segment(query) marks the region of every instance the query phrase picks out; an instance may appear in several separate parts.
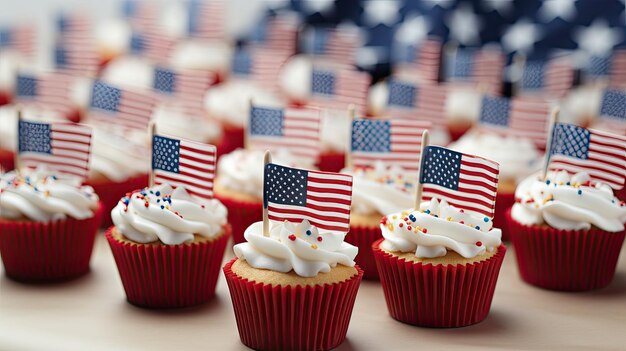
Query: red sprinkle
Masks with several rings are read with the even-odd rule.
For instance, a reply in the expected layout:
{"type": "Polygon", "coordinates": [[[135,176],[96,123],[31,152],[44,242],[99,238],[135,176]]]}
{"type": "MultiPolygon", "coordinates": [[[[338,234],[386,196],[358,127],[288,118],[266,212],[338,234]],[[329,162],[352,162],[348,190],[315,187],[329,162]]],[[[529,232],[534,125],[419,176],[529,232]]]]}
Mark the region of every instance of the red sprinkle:
{"type": "Polygon", "coordinates": [[[460,209],[460,213],[464,213],[464,210],[462,209],[460,209]]]}
{"type": "Polygon", "coordinates": [[[464,224],[464,221],[461,221],[458,223],[463,224],[464,224]]]}
{"type": "Polygon", "coordinates": [[[408,217],[404,217],[404,221],[406,222],[410,219],[408,217]]]}
{"type": "Polygon", "coordinates": [[[381,219],[380,223],[384,225],[387,224],[387,220],[388,220],[386,216],[383,216],[381,219]]]}
{"type": "Polygon", "coordinates": [[[482,242],[481,241],[477,241],[476,244],[476,246],[481,247],[482,246],[482,242]]]}
{"type": "Polygon", "coordinates": [[[318,242],[320,242],[324,239],[320,236],[318,236],[317,239],[318,242]]]}
{"type": "Polygon", "coordinates": [[[201,208],[204,209],[205,207],[205,205],[201,205],[201,208]]]}
{"type": "Polygon", "coordinates": [[[407,230],[410,230],[408,231],[412,230],[412,227],[411,226],[407,226],[407,230]]]}
{"type": "Polygon", "coordinates": [[[400,228],[403,227],[403,223],[401,221],[398,225],[400,228]]]}
{"type": "Polygon", "coordinates": [[[149,202],[145,202],[144,205],[147,209],[149,206],[149,202]]]}
{"type": "Polygon", "coordinates": [[[425,233],[427,233],[427,229],[426,228],[422,228],[422,232],[425,233]]]}
{"type": "Polygon", "coordinates": [[[289,235],[288,237],[291,241],[295,241],[296,240],[296,236],[293,234],[289,235]]]}

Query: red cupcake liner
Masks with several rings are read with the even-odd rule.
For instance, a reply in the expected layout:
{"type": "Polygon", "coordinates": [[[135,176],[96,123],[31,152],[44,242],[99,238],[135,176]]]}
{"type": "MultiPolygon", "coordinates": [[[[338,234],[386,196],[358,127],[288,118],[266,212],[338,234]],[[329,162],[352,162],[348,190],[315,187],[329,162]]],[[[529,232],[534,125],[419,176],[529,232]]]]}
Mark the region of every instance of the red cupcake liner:
{"type": "Polygon", "coordinates": [[[626,233],[625,231],[614,233],[607,232],[597,229],[573,231],[561,230],[546,227],[530,226],[522,224],[513,219],[510,210],[506,214],[509,224],[512,243],[516,254],[518,266],[522,279],[528,283],[542,288],[563,291],[583,291],[602,288],[608,285],[612,281],[621,249],[626,233]]]}
{"type": "Polygon", "coordinates": [[[225,197],[221,197],[216,193],[215,198],[219,200],[228,210],[228,221],[232,227],[233,239],[234,244],[245,242],[244,233],[249,226],[254,223],[262,220],[263,213],[262,202],[255,202],[243,201],[225,197]]]}
{"type": "Polygon", "coordinates": [[[619,199],[623,201],[626,201],[626,187],[625,187],[621,189],[616,191],[615,196],[619,199]]]}
{"type": "Polygon", "coordinates": [[[224,253],[231,231],[229,225],[224,225],[225,234],[209,242],[178,245],[146,245],[124,242],[115,239],[112,234],[113,227],[108,228],[105,234],[111,248],[126,295],[129,303],[142,307],[160,309],[189,307],[208,302],[215,294],[215,290],[224,253]]]}
{"type": "Polygon", "coordinates": [[[509,241],[510,239],[508,224],[506,217],[506,212],[515,202],[515,193],[506,193],[498,192],[496,195],[496,201],[493,222],[493,227],[501,229],[502,233],[502,241],[509,241]]]}
{"type": "Polygon", "coordinates": [[[70,218],[48,222],[11,221],[0,219],[0,252],[7,276],[13,279],[26,282],[47,282],[68,280],[87,273],[94,244],[95,236],[104,212],[101,203],[92,218],[81,220],[70,218]]]}
{"type": "Polygon", "coordinates": [[[274,286],[250,281],[235,274],[231,268],[236,259],[233,259],[224,266],[224,271],[230,292],[241,342],[251,348],[259,350],[329,350],[341,344],[345,339],[358,289],[363,275],[362,270],[357,265],[358,274],[344,282],[313,286],[274,286]]]}
{"type": "Polygon", "coordinates": [[[101,202],[103,203],[105,215],[101,225],[102,228],[107,228],[112,225],[112,220],[110,214],[112,210],[118,203],[121,198],[127,193],[138,189],[142,189],[148,186],[148,174],[137,175],[120,182],[117,182],[109,180],[88,180],[84,183],[93,187],[101,202]]]}
{"type": "Polygon", "coordinates": [[[2,91],[0,91],[0,106],[6,105],[11,103],[12,101],[12,96],[10,92],[2,91]]]}
{"type": "Polygon", "coordinates": [[[355,226],[351,225],[348,233],[345,238],[345,241],[359,248],[358,253],[355,259],[356,264],[364,271],[364,278],[370,280],[379,280],[379,276],[372,248],[372,244],[383,237],[380,228],[377,226],[373,227],[365,226],[355,226]]]}
{"type": "Polygon", "coordinates": [[[223,155],[227,154],[239,148],[244,148],[244,128],[225,123],[223,125],[223,132],[222,139],[216,143],[216,152],[218,158],[223,155]]]}
{"type": "Polygon", "coordinates": [[[15,165],[14,164],[15,155],[13,151],[5,149],[0,149],[0,166],[2,169],[2,171],[7,172],[13,170],[15,165]]]}
{"type": "Polygon", "coordinates": [[[393,319],[409,324],[426,327],[462,327],[478,323],[485,319],[489,312],[498,276],[507,248],[502,244],[495,255],[484,261],[463,265],[435,265],[410,262],[379,249],[383,239],[377,241],[372,245],[389,313],[393,319]]]}
{"type": "Polygon", "coordinates": [[[318,163],[318,167],[321,171],[334,172],[338,172],[345,167],[345,153],[341,152],[342,153],[331,151],[329,152],[325,152],[321,153],[320,158],[318,163]]]}

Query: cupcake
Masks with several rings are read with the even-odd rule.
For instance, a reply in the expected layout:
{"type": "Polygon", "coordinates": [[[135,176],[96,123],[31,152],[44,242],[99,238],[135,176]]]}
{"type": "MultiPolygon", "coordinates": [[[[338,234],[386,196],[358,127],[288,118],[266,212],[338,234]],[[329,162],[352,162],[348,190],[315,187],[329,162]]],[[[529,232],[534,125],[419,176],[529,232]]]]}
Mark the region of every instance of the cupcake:
{"type": "MultiPolygon", "coordinates": [[[[255,150],[238,149],[228,154],[224,155],[219,159],[214,188],[215,197],[221,201],[228,209],[229,222],[232,226],[234,243],[244,242],[244,231],[262,215],[263,195],[263,174],[259,171],[263,164],[263,151],[255,150]]],[[[300,166],[304,168],[313,168],[312,164],[303,163],[303,159],[297,159],[287,150],[280,149],[273,152],[274,163],[290,166],[300,166]]]]}
{"type": "Polygon", "coordinates": [[[127,54],[131,46],[131,42],[133,34],[131,25],[126,20],[119,18],[114,19],[108,19],[99,23],[95,27],[94,34],[101,65],[105,65],[111,61],[125,54],[127,54]]]}
{"type": "Polygon", "coordinates": [[[613,195],[613,190],[604,183],[592,181],[588,173],[584,172],[571,175],[564,171],[548,173],[546,180],[542,180],[536,175],[532,175],[520,183],[515,193],[516,202],[507,214],[509,224],[511,240],[516,253],[518,266],[522,279],[528,283],[542,288],[565,291],[581,291],[601,288],[606,286],[611,282],[625,235],[624,224],[626,220],[626,205],[613,195]]]}
{"type": "Polygon", "coordinates": [[[241,342],[251,348],[261,350],[283,349],[328,350],[338,346],[345,338],[359,285],[363,274],[353,261],[359,249],[343,241],[346,232],[327,231],[320,229],[304,220],[298,223],[284,222],[273,222],[267,237],[262,234],[263,222],[253,223],[245,232],[246,242],[235,246],[234,250],[237,257],[226,264],[223,270],[229,287],[241,342]]]}
{"type": "Polygon", "coordinates": [[[203,200],[191,197],[183,187],[173,189],[168,183],[132,193],[122,198],[111,214],[114,225],[106,231],[106,237],[110,245],[128,301],[135,305],[150,308],[178,308],[192,306],[206,302],[213,297],[224,252],[230,233],[230,228],[226,221],[227,213],[226,209],[217,199],[203,200]]]}
{"type": "Polygon", "coordinates": [[[379,162],[371,169],[360,168],[344,169],[340,172],[353,175],[353,192],[350,219],[350,229],[346,237],[346,241],[358,247],[359,253],[356,262],[363,270],[365,279],[378,280],[378,272],[372,249],[372,243],[382,238],[379,226],[381,219],[384,215],[401,211],[414,203],[416,176],[408,175],[405,170],[398,166],[387,167],[379,162]]]}
{"type": "Polygon", "coordinates": [[[132,56],[123,56],[113,60],[106,65],[101,74],[101,80],[110,84],[123,88],[133,90],[151,91],[153,86],[154,76],[154,65],[148,59],[132,56]]]}
{"type": "Polygon", "coordinates": [[[498,162],[500,166],[499,180],[496,198],[496,208],[492,225],[497,228],[502,228],[503,240],[509,240],[505,211],[515,203],[515,192],[518,184],[525,178],[539,169],[542,158],[542,154],[529,139],[510,136],[501,136],[491,133],[472,130],[448,147],[454,150],[487,158],[498,162]]]}
{"type": "Polygon", "coordinates": [[[383,238],[372,245],[389,313],[393,318],[405,323],[427,327],[461,327],[477,323],[486,318],[490,308],[499,272],[507,248],[501,244],[501,230],[492,227],[492,221],[487,217],[449,205],[446,201],[433,198],[429,201],[422,203],[419,210],[410,209],[385,216],[380,223],[383,238]]]}
{"type": "Polygon", "coordinates": [[[200,111],[194,110],[172,103],[166,103],[156,107],[151,118],[159,127],[159,129],[162,133],[172,135],[183,135],[188,139],[204,143],[213,144],[222,139],[223,133],[221,126],[218,122],[212,119],[208,119],[206,115],[200,111]]]}
{"type": "Polygon", "coordinates": [[[445,116],[447,127],[452,140],[456,140],[461,137],[477,123],[480,114],[482,101],[484,94],[476,89],[470,89],[466,87],[451,87],[446,101],[445,116]]]}
{"type": "Polygon", "coordinates": [[[55,175],[41,168],[28,173],[9,172],[0,176],[0,252],[7,276],[19,281],[34,282],[67,280],[87,273],[96,234],[103,212],[97,196],[90,186],[81,186],[78,178],[71,178],[55,175]]]}

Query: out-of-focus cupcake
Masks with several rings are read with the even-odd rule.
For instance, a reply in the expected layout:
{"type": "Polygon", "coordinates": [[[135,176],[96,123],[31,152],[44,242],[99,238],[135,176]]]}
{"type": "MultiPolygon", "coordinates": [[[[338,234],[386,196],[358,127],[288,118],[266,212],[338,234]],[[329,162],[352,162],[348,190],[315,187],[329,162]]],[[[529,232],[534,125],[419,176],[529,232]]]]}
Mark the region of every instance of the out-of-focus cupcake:
{"type": "MultiPolygon", "coordinates": [[[[214,188],[215,197],[221,201],[228,209],[229,219],[233,229],[233,239],[236,244],[244,241],[244,232],[248,227],[262,216],[263,186],[263,173],[258,170],[263,170],[263,150],[254,150],[238,149],[228,154],[224,155],[219,159],[214,188]]],[[[273,150],[272,156],[275,163],[287,166],[297,166],[310,169],[314,166],[306,163],[290,154],[286,149],[273,150]]]]}
{"type": "Polygon", "coordinates": [[[223,132],[221,126],[217,121],[210,119],[204,114],[193,113],[187,109],[170,103],[158,106],[153,113],[153,119],[158,126],[161,133],[172,135],[183,135],[188,139],[204,143],[214,144],[222,140],[223,132]]]}
{"type": "Polygon", "coordinates": [[[489,218],[470,211],[464,211],[434,198],[427,202],[423,202],[418,210],[411,209],[387,215],[379,224],[384,238],[375,242],[373,248],[389,313],[393,318],[405,323],[428,327],[459,327],[474,324],[483,320],[489,312],[499,272],[507,248],[501,244],[501,230],[493,227],[489,218]]]}
{"type": "Polygon", "coordinates": [[[200,70],[210,72],[215,74],[218,82],[223,81],[229,72],[233,53],[233,47],[226,43],[221,42],[205,41],[195,39],[193,40],[185,40],[178,43],[173,50],[169,61],[170,65],[176,69],[189,70],[200,70]]]}
{"type": "Polygon", "coordinates": [[[548,172],[546,181],[536,175],[532,175],[520,183],[516,191],[516,202],[507,214],[509,223],[511,240],[516,252],[517,262],[522,279],[528,283],[542,288],[566,291],[581,291],[601,288],[606,286],[612,281],[620,252],[626,233],[624,227],[626,220],[626,205],[613,195],[613,191],[608,185],[593,181],[585,171],[574,175],[562,172],[548,172]]]}
{"type": "Polygon", "coordinates": [[[245,232],[246,242],[234,246],[237,258],[225,264],[224,271],[229,288],[241,341],[247,346],[259,350],[283,349],[326,350],[336,347],[344,341],[359,285],[363,274],[354,261],[358,248],[344,242],[345,232],[326,231],[310,224],[305,220],[299,223],[272,223],[269,236],[265,237],[262,232],[263,222],[253,223],[245,232]]]}
{"type": "Polygon", "coordinates": [[[126,20],[119,18],[115,18],[99,22],[95,27],[94,32],[95,40],[100,58],[101,66],[104,66],[111,61],[128,53],[131,46],[131,42],[133,34],[131,24],[126,20]]]}
{"type": "Polygon", "coordinates": [[[603,91],[602,86],[596,85],[583,85],[570,90],[560,105],[561,109],[559,119],[561,122],[574,124],[583,127],[587,127],[597,120],[598,114],[599,114],[603,91]]]}
{"type": "Polygon", "coordinates": [[[81,186],[79,179],[61,177],[48,172],[44,168],[29,172],[10,172],[0,176],[0,251],[6,274],[13,279],[29,282],[67,280],[89,272],[89,264],[96,234],[103,212],[97,196],[91,187],[81,186]]]}
{"type": "Polygon", "coordinates": [[[191,197],[183,187],[173,189],[167,183],[153,188],[146,188],[123,197],[111,213],[115,225],[106,231],[106,237],[110,245],[129,302],[139,306],[151,308],[177,308],[198,305],[211,299],[214,295],[222,259],[231,232],[226,220],[227,214],[226,208],[216,199],[202,200],[191,197]]]}
{"type": "Polygon", "coordinates": [[[378,279],[378,272],[371,245],[382,237],[379,225],[384,215],[401,211],[412,206],[415,199],[415,192],[416,175],[412,176],[398,166],[386,167],[381,163],[377,163],[373,169],[358,168],[354,169],[343,169],[340,173],[348,173],[353,175],[353,192],[350,219],[350,229],[346,237],[346,241],[358,247],[360,252],[355,262],[363,269],[365,279],[378,279]]]}
{"type": "Polygon", "coordinates": [[[476,124],[479,118],[481,108],[481,104],[484,93],[476,89],[470,89],[466,87],[457,87],[459,88],[450,87],[449,93],[446,102],[445,116],[448,129],[452,140],[456,140],[461,137],[476,124]]]}
{"type": "Polygon", "coordinates": [[[122,56],[111,61],[103,70],[101,76],[101,80],[114,85],[124,88],[134,90],[150,91],[153,87],[154,75],[154,66],[152,62],[144,58],[133,56],[122,56]]]}
{"type": "Polygon", "coordinates": [[[509,239],[505,215],[506,210],[514,204],[517,185],[525,178],[539,169],[542,159],[542,154],[530,140],[511,136],[501,136],[491,133],[474,130],[468,133],[449,146],[451,149],[465,153],[476,155],[499,162],[500,170],[496,201],[496,208],[492,226],[502,229],[502,237],[504,241],[509,239]]]}

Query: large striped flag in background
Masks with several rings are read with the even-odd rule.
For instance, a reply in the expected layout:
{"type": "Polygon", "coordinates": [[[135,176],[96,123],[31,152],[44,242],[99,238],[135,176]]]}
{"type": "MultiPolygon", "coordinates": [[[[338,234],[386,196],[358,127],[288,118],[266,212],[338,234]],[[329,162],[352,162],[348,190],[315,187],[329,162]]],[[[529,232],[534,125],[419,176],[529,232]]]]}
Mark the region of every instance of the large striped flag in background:
{"type": "Polygon", "coordinates": [[[616,134],[626,136],[626,91],[608,89],[603,92],[600,108],[599,117],[597,128],[610,131],[616,134]]]}
{"type": "Polygon", "coordinates": [[[95,81],[93,87],[88,118],[94,122],[107,126],[112,124],[127,128],[144,130],[148,127],[153,109],[156,103],[156,99],[153,95],[121,89],[100,81],[95,81]]]}
{"type": "Polygon", "coordinates": [[[423,120],[430,121],[434,127],[441,127],[445,125],[445,120],[444,116],[448,87],[441,85],[418,85],[407,81],[403,81],[396,79],[391,79],[388,83],[388,105],[386,115],[393,119],[396,118],[402,119],[423,120]]]}
{"type": "Polygon", "coordinates": [[[481,50],[471,49],[457,49],[446,68],[447,81],[458,83],[471,83],[479,87],[486,92],[495,95],[501,94],[502,77],[505,64],[505,58],[503,54],[500,50],[493,48],[479,49],[481,50]]]}
{"type": "Polygon", "coordinates": [[[593,180],[605,183],[618,190],[623,188],[626,175],[626,137],[597,130],[590,130],[570,124],[557,123],[554,127],[548,169],[552,171],[564,170],[570,173],[587,172],[593,180]]]}
{"type": "Polygon", "coordinates": [[[161,96],[165,98],[176,107],[181,108],[190,115],[200,117],[204,116],[204,107],[203,103],[204,95],[209,88],[216,80],[215,75],[207,71],[197,70],[193,70],[177,71],[172,68],[168,68],[163,66],[157,66],[154,71],[153,87],[161,96]]]}
{"type": "Polygon", "coordinates": [[[26,106],[32,106],[47,111],[51,111],[59,113],[63,117],[67,117],[73,110],[73,105],[70,100],[70,96],[73,78],[68,75],[60,73],[46,73],[38,76],[21,74],[18,74],[16,82],[16,101],[26,106]]]}
{"type": "Polygon", "coordinates": [[[458,208],[479,213],[492,218],[494,214],[499,171],[499,166],[496,162],[476,156],[462,153],[438,146],[428,146],[422,156],[420,175],[420,182],[423,186],[422,200],[428,201],[433,198],[444,199],[450,204],[458,208]]]}
{"type": "Polygon", "coordinates": [[[500,134],[509,135],[530,140],[539,147],[545,147],[548,134],[548,124],[550,109],[550,104],[543,100],[532,98],[516,98],[512,99],[495,97],[483,97],[479,118],[479,122],[481,127],[500,134]]]}
{"type": "Polygon", "coordinates": [[[29,25],[23,25],[19,26],[0,28],[0,49],[12,49],[29,58],[35,55],[37,38],[36,27],[29,25]]]}
{"type": "Polygon", "coordinates": [[[529,61],[525,62],[522,73],[521,79],[518,85],[518,90],[520,94],[536,94],[547,95],[546,98],[561,98],[567,93],[572,86],[574,81],[574,70],[571,63],[567,57],[560,57],[547,61],[529,61]]]}
{"type": "Polygon", "coordinates": [[[264,177],[264,206],[268,211],[268,216],[270,220],[282,222],[286,220],[291,222],[307,220],[313,225],[319,228],[334,231],[347,232],[349,228],[352,190],[352,176],[345,174],[314,171],[285,167],[270,163],[265,166],[264,177]]]}
{"type": "Polygon", "coordinates": [[[290,107],[286,108],[272,108],[268,107],[252,106],[250,114],[248,141],[250,147],[254,149],[266,150],[267,149],[273,150],[281,148],[287,149],[297,157],[311,161],[312,164],[318,160],[320,151],[320,127],[321,121],[319,109],[290,107]]]}
{"type": "Polygon", "coordinates": [[[369,74],[345,67],[335,69],[314,67],[312,71],[311,82],[312,103],[323,108],[339,110],[347,109],[350,104],[354,104],[358,113],[364,113],[367,101],[370,78],[369,74]]]}
{"type": "Polygon", "coordinates": [[[358,167],[373,167],[378,161],[387,166],[398,165],[408,171],[418,172],[423,132],[430,127],[430,123],[426,121],[404,120],[397,119],[389,120],[363,119],[357,119],[352,122],[351,137],[351,155],[353,166],[358,167]]]}
{"type": "Polygon", "coordinates": [[[85,179],[88,175],[90,150],[92,131],[91,127],[79,124],[61,123],[40,123],[18,120],[18,157],[24,167],[35,169],[42,164],[46,165],[48,170],[85,179]]]}
{"type": "Polygon", "coordinates": [[[213,199],[213,188],[216,165],[216,146],[210,145],[188,140],[169,137],[154,134],[152,144],[152,168],[154,185],[159,185],[164,183],[168,183],[174,187],[183,186],[188,191],[190,195],[205,199],[213,199]]]}

